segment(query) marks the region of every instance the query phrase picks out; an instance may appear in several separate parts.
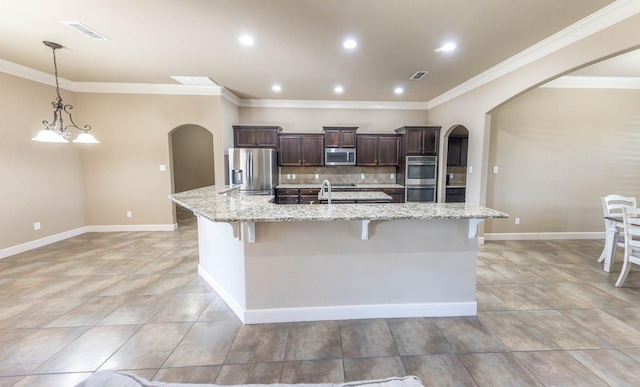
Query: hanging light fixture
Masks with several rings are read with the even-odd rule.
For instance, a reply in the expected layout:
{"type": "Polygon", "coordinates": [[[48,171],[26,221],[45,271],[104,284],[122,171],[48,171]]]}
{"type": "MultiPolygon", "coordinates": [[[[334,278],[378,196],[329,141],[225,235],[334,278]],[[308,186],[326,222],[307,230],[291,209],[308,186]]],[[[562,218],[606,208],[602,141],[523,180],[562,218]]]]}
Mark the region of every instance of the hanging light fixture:
{"type": "Polygon", "coordinates": [[[55,50],[64,47],[59,44],[47,41],[42,41],[46,46],[52,49],[54,65],[57,98],[52,104],[54,111],[53,120],[50,124],[47,120],[43,120],[44,128],[31,140],[42,142],[63,142],[67,143],[72,134],[69,128],[74,128],[82,131],[73,142],[78,143],[99,143],[92,134],[89,133],[91,126],[85,125],[82,129],[76,125],[71,115],[71,110],[73,106],[69,104],[63,104],[59,89],[58,73],[55,50]],[[63,118],[63,111],[68,116],[69,124],[65,125],[63,118]]]}

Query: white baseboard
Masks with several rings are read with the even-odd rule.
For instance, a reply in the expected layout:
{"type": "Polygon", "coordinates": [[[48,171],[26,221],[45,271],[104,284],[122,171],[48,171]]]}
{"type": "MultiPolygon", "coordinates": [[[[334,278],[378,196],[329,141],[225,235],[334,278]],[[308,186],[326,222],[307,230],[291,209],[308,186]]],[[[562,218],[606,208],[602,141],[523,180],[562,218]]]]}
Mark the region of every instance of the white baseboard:
{"type": "Polygon", "coordinates": [[[545,233],[484,233],[484,240],[560,240],[567,239],[565,240],[574,239],[600,239],[604,240],[605,236],[605,232],[549,232],[545,233]]]}
{"type": "Polygon", "coordinates": [[[89,232],[124,232],[147,231],[176,231],[178,224],[158,224],[156,225],[115,225],[93,226],[85,226],[24,243],[11,247],[0,249],[0,259],[4,258],[41,247],[67,239],[89,232]]]}
{"type": "Polygon", "coordinates": [[[261,309],[247,310],[238,303],[215,278],[208,273],[200,264],[198,270],[199,275],[211,286],[239,318],[243,324],[254,324],[309,321],[380,318],[438,317],[463,316],[477,316],[477,302],[425,303],[365,305],[344,305],[332,306],[261,309]]]}

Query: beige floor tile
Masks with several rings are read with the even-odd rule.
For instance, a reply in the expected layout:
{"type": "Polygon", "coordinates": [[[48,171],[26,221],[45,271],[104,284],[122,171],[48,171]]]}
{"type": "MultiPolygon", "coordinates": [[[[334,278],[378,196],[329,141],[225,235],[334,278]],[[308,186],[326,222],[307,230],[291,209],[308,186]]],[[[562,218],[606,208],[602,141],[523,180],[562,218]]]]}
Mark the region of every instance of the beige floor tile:
{"type": "Polygon", "coordinates": [[[603,340],[616,347],[635,347],[640,346],[640,326],[628,320],[621,320],[602,310],[594,309],[582,309],[578,310],[565,310],[561,312],[578,323],[582,326],[595,334],[603,340]]]}
{"type": "Polygon", "coordinates": [[[583,350],[581,351],[571,351],[568,353],[581,363],[588,369],[607,383],[612,386],[636,386],[640,385],[640,373],[637,372],[640,366],[639,363],[622,352],[617,350],[583,350]]]}
{"type": "Polygon", "coordinates": [[[548,309],[551,307],[541,299],[528,292],[519,284],[502,284],[498,285],[478,285],[477,289],[478,311],[515,310],[548,309]]]}
{"type": "Polygon", "coordinates": [[[220,366],[203,366],[201,367],[191,367],[169,368],[165,368],[158,370],[158,371],[153,378],[154,381],[159,381],[167,383],[180,383],[203,384],[214,384],[221,368],[220,366]]]}
{"type": "Polygon", "coordinates": [[[57,352],[63,348],[82,334],[88,329],[84,327],[77,328],[54,328],[38,329],[30,335],[10,346],[0,353],[0,376],[5,376],[26,375],[57,352]]]}
{"type": "Polygon", "coordinates": [[[224,364],[271,362],[283,361],[284,356],[286,341],[290,324],[259,324],[255,325],[245,325],[241,327],[234,343],[229,352],[224,364]]]}
{"type": "Polygon", "coordinates": [[[90,298],[56,319],[50,322],[46,327],[88,326],[93,326],[102,320],[127,301],[130,297],[122,296],[111,296],[109,297],[96,297],[90,298]]]}
{"type": "Polygon", "coordinates": [[[404,319],[391,319],[387,320],[390,329],[398,349],[399,354],[402,356],[451,353],[453,350],[436,324],[436,320],[429,318],[408,318],[404,319]]]}
{"type": "Polygon", "coordinates": [[[344,369],[342,359],[326,359],[324,360],[288,361],[284,361],[281,375],[280,382],[289,384],[302,383],[344,383],[344,369]]]}
{"type": "Polygon", "coordinates": [[[560,347],[538,329],[530,324],[520,317],[520,312],[482,312],[478,317],[484,326],[488,328],[510,351],[523,351],[546,350],[560,349],[560,347]]]}
{"type": "Polygon", "coordinates": [[[63,374],[41,375],[32,375],[26,376],[14,385],[14,387],[49,387],[53,386],[60,387],[72,387],[84,380],[91,374],[89,373],[65,373],[63,374]]]}
{"type": "Polygon", "coordinates": [[[454,317],[456,318],[437,319],[436,324],[456,353],[485,352],[506,352],[509,350],[475,317],[454,317]]]}
{"type": "Polygon", "coordinates": [[[559,309],[567,309],[608,308],[619,308],[632,307],[634,305],[609,294],[600,291],[595,287],[590,284],[585,283],[581,284],[577,283],[550,283],[548,284],[522,284],[524,289],[553,307],[559,309]]]}
{"type": "Polygon", "coordinates": [[[133,324],[142,324],[146,323],[161,309],[170,301],[170,296],[142,295],[140,296],[134,296],[130,298],[123,304],[102,320],[100,321],[99,325],[133,324]]]}
{"type": "Polygon", "coordinates": [[[342,353],[345,358],[380,357],[383,356],[398,356],[398,352],[390,330],[385,319],[370,319],[368,320],[360,320],[340,321],[340,333],[342,344],[342,353]]]}
{"type": "Polygon", "coordinates": [[[178,294],[190,281],[194,279],[197,274],[195,273],[182,273],[174,274],[170,273],[164,275],[154,283],[151,284],[144,289],[138,294],[143,295],[171,295],[178,294]]]}
{"type": "Polygon", "coordinates": [[[141,328],[100,367],[101,370],[106,369],[126,369],[130,370],[139,369],[160,369],[164,363],[183,338],[191,326],[191,323],[168,323],[166,324],[146,324],[141,328]]]}
{"type": "Polygon", "coordinates": [[[235,314],[221,298],[217,295],[203,312],[198,319],[198,321],[206,321],[225,320],[229,320],[240,321],[235,314]]]}
{"type": "Polygon", "coordinates": [[[477,354],[467,354],[459,355],[461,360],[477,384],[482,387],[507,386],[543,386],[517,359],[512,353],[479,353],[477,354]]]}
{"type": "Polygon", "coordinates": [[[226,365],[222,367],[216,380],[216,384],[232,385],[239,384],[263,384],[278,383],[280,379],[282,368],[282,363],[278,362],[274,362],[272,363],[258,363],[248,364],[226,365]]]}
{"type": "Polygon", "coordinates": [[[150,320],[151,323],[174,322],[192,322],[196,321],[217,295],[213,294],[204,294],[189,294],[173,296],[169,302],[150,320]]]}
{"type": "Polygon", "coordinates": [[[318,321],[314,322],[291,323],[288,333],[284,357],[286,361],[297,360],[306,360],[329,359],[342,358],[342,352],[340,338],[339,324],[335,321],[318,321]]]}
{"type": "Polygon", "coordinates": [[[545,385],[568,386],[609,386],[604,381],[573,357],[566,352],[562,351],[533,351],[513,353],[516,357],[539,381],[545,385]]]}
{"type": "Polygon", "coordinates": [[[151,284],[157,281],[162,275],[157,274],[155,275],[133,275],[127,276],[110,287],[104,290],[100,295],[107,296],[136,295],[151,284]]]}
{"type": "Polygon", "coordinates": [[[224,363],[228,353],[237,336],[241,326],[239,322],[228,320],[204,322],[198,322],[194,324],[164,364],[162,368],[219,365],[224,363]]]}
{"type": "Polygon", "coordinates": [[[46,301],[35,304],[28,309],[16,315],[9,319],[0,322],[0,328],[9,329],[34,328],[40,328],[45,326],[58,318],[81,303],[83,300],[79,298],[48,298],[46,301]]]}
{"type": "Polygon", "coordinates": [[[444,354],[442,355],[435,355],[419,356],[403,357],[403,361],[407,374],[417,376],[425,387],[456,386],[476,386],[476,384],[467,370],[459,359],[457,355],[453,354],[444,354]]]}
{"type": "Polygon", "coordinates": [[[91,372],[95,371],[118,349],[142,327],[138,325],[123,325],[119,326],[97,326],[90,329],[74,341],[37,368],[34,372],[43,374],[48,373],[85,372],[91,372]]]}
{"type": "Polygon", "coordinates": [[[346,381],[357,381],[381,379],[392,377],[401,377],[407,375],[402,359],[398,356],[390,357],[373,357],[353,359],[344,359],[344,372],[346,381]]]}

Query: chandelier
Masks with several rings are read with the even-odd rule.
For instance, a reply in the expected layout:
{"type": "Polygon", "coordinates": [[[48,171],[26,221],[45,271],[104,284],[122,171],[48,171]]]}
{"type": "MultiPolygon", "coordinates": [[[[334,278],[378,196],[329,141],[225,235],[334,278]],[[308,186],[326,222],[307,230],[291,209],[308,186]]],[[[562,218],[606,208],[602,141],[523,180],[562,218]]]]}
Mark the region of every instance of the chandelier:
{"type": "Polygon", "coordinates": [[[46,120],[43,121],[44,127],[32,140],[42,142],[60,142],[69,143],[68,139],[72,136],[70,129],[74,128],[82,132],[72,141],[75,143],[99,143],[92,134],[89,133],[91,126],[85,125],[82,129],[76,125],[71,115],[72,105],[68,104],[63,104],[59,89],[58,73],[55,50],[64,47],[59,44],[47,41],[42,41],[45,45],[52,49],[55,74],[56,90],[57,98],[52,104],[54,110],[52,123],[50,123],[46,120]],[[68,117],[69,124],[65,125],[63,117],[64,112],[68,117]]]}

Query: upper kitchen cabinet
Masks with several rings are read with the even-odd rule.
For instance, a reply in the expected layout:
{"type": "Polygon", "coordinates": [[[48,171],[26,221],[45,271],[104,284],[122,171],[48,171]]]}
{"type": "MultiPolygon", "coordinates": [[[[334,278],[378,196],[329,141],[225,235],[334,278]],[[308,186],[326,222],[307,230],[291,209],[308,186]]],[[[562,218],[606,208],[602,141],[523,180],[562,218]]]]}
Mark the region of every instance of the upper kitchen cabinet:
{"type": "Polygon", "coordinates": [[[277,148],[278,144],[278,135],[282,130],[282,128],[278,126],[249,126],[241,125],[237,126],[233,125],[234,135],[234,147],[241,148],[277,148]]]}
{"type": "Polygon", "coordinates": [[[325,147],[330,148],[352,148],[356,146],[356,133],[357,127],[322,127],[325,134],[325,147]]]}
{"type": "Polygon", "coordinates": [[[468,140],[468,136],[450,135],[448,141],[447,166],[466,166],[467,164],[468,140]]]}
{"type": "Polygon", "coordinates": [[[281,134],[279,137],[279,165],[284,166],[324,166],[324,143],[325,137],[321,134],[281,134]]]}
{"type": "Polygon", "coordinates": [[[435,126],[405,126],[395,130],[397,133],[402,135],[401,143],[402,142],[403,153],[407,155],[437,155],[438,153],[439,136],[441,127],[435,126]]]}
{"type": "Polygon", "coordinates": [[[399,163],[399,137],[396,135],[358,135],[356,148],[357,152],[357,166],[397,166],[399,163]]]}

